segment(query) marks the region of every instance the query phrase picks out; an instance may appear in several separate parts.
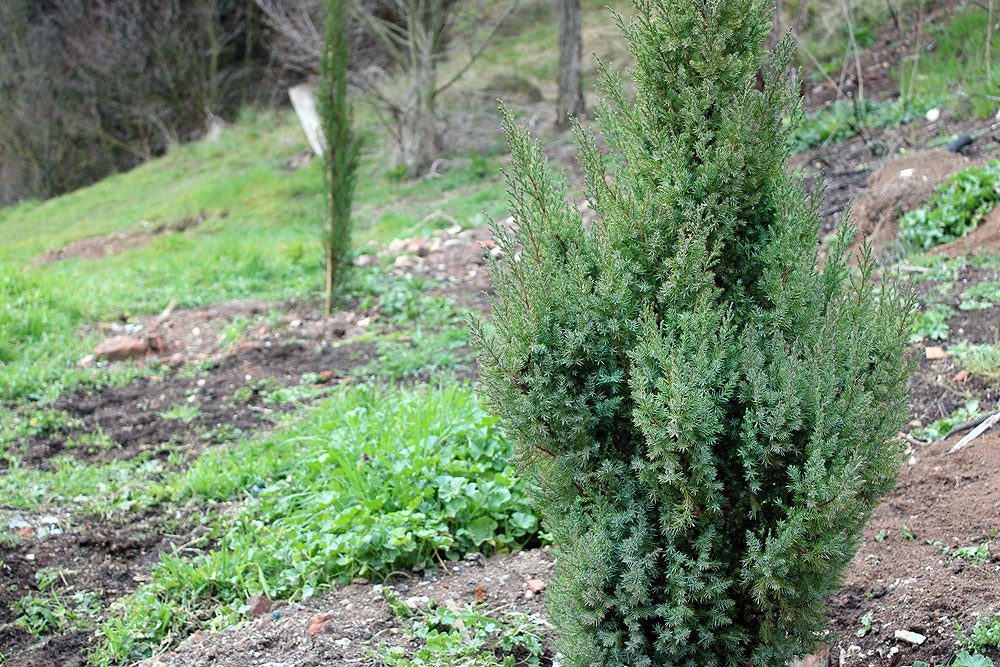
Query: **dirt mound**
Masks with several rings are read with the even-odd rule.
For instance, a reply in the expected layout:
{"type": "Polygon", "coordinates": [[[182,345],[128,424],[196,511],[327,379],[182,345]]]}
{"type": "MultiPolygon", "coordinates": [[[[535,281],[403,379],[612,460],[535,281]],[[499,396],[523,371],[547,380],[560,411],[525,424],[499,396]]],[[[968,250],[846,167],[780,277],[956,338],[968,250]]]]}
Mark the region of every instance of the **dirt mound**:
{"type": "MultiPolygon", "coordinates": [[[[154,224],[148,221],[143,221],[130,229],[111,234],[75,240],[60,248],[40,255],[30,262],[34,266],[48,264],[58,261],[75,258],[84,259],[99,259],[120,254],[147,246],[158,236],[172,232],[184,232],[203,223],[207,217],[206,213],[193,217],[189,217],[168,223],[154,224]]],[[[223,211],[219,217],[225,217],[229,212],[223,211]]]]}
{"type": "Polygon", "coordinates": [[[916,209],[923,205],[938,186],[959,170],[974,165],[973,161],[959,154],[939,149],[930,149],[885,162],[870,178],[863,197],[853,207],[853,218],[860,236],[864,236],[875,249],[883,248],[896,238],[897,230],[896,223],[901,215],[916,209]]]}
{"type": "Polygon", "coordinates": [[[960,436],[917,450],[901,472],[898,486],[875,512],[866,529],[859,552],[848,569],[844,588],[831,602],[834,633],[831,638],[830,665],[908,665],[919,659],[931,664],[947,664],[957,648],[954,639],[957,623],[969,632],[977,619],[997,613],[1000,584],[1000,544],[995,537],[1000,513],[1000,431],[994,428],[955,454],[947,453],[960,436]],[[896,630],[907,630],[927,637],[919,646],[895,639],[896,630]],[[861,621],[871,611],[870,621],[861,621]]]}
{"type": "Polygon", "coordinates": [[[952,242],[934,248],[931,253],[952,258],[979,253],[1000,255],[1000,208],[996,208],[971,232],[964,237],[952,242]]]}

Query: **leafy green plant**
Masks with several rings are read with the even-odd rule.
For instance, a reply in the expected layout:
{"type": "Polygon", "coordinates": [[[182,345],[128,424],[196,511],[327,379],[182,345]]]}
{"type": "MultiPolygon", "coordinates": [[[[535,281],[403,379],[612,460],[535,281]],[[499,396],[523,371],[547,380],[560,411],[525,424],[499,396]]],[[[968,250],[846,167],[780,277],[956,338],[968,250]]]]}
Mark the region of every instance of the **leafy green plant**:
{"type": "MultiPolygon", "coordinates": [[[[935,667],[994,667],[993,661],[989,658],[979,653],[971,654],[967,651],[963,651],[956,655],[952,661],[945,666],[939,666],[935,665],[935,667]]],[[[927,662],[917,660],[909,667],[931,667],[927,662]]]]}
{"type": "Polygon", "coordinates": [[[491,266],[496,294],[491,321],[474,327],[486,400],[517,444],[519,459],[537,487],[540,510],[559,550],[548,609],[567,665],[777,665],[810,651],[827,620],[823,601],[834,592],[873,507],[893,486],[900,454],[894,439],[907,412],[905,356],[913,304],[886,280],[876,298],[871,253],[864,253],[856,274],[845,258],[854,230],[843,228],[822,273],[817,268],[818,201],[803,194],[801,181],[786,170],[790,132],[782,118],[800,111],[785,72],[793,50],[787,41],[767,58],[761,47],[771,28],[767,3],[755,1],[637,1],[635,19],[621,22],[635,60],[635,94],[626,93],[620,75],[606,70],[601,125],[610,158],[585,129],[576,132],[581,165],[598,222],[586,227],[543,159],[540,147],[503,111],[503,125],[513,153],[509,185],[515,229],[495,229],[503,255],[491,266]],[[753,85],[764,65],[763,92],[753,85]]]}
{"type": "Polygon", "coordinates": [[[957,313],[952,308],[944,304],[934,304],[926,310],[916,315],[909,338],[910,342],[915,343],[928,339],[942,341],[948,339],[949,327],[946,321],[957,313]]]}
{"type": "Polygon", "coordinates": [[[912,251],[923,251],[959,238],[974,229],[985,216],[1000,200],[1000,162],[994,162],[982,167],[974,167],[962,170],[953,176],[943,185],[939,187],[923,207],[903,215],[898,224],[900,240],[912,251]]]}
{"type": "Polygon", "coordinates": [[[938,420],[925,427],[911,431],[911,436],[920,440],[931,441],[942,438],[954,427],[980,415],[979,400],[973,399],[957,409],[949,416],[938,420]]]}
{"type": "Polygon", "coordinates": [[[860,618],[860,627],[856,632],[856,637],[862,638],[868,634],[872,630],[874,617],[874,612],[870,610],[860,618]]]}
{"type": "Polygon", "coordinates": [[[969,635],[960,634],[959,639],[960,643],[969,650],[979,650],[989,648],[996,650],[1000,650],[1000,611],[984,618],[978,619],[969,635]]]}
{"type": "Polygon", "coordinates": [[[469,388],[455,384],[447,389],[388,390],[366,386],[335,389],[331,396],[312,405],[278,432],[210,451],[184,472],[166,480],[153,495],[172,502],[243,499],[242,510],[216,524],[209,538],[218,545],[210,551],[186,551],[163,555],[148,584],[120,606],[121,613],[104,626],[103,660],[114,663],[147,654],[201,618],[220,625],[235,620],[246,597],[262,592],[273,599],[301,598],[355,576],[382,577],[404,568],[425,567],[475,551],[488,554],[518,548],[537,540],[537,522],[528,502],[526,484],[515,477],[508,461],[513,448],[491,418],[486,417],[469,388]],[[150,629],[148,618],[158,618],[164,608],[178,611],[150,629]]]}
{"type": "Polygon", "coordinates": [[[962,301],[959,307],[963,310],[982,309],[987,309],[992,307],[996,303],[1000,303],[1000,281],[986,281],[975,285],[962,293],[962,301]]]}
{"type": "Polygon", "coordinates": [[[949,561],[962,560],[974,564],[984,564],[989,562],[990,558],[990,553],[988,543],[975,546],[951,547],[942,547],[942,553],[949,561]]]}
{"type": "Polygon", "coordinates": [[[89,591],[78,591],[71,594],[62,574],[59,570],[44,569],[36,573],[40,595],[29,594],[14,602],[14,609],[18,614],[17,623],[33,634],[41,636],[46,634],[64,632],[70,629],[87,629],[101,612],[103,606],[98,595],[89,591]],[[61,580],[64,586],[58,586],[61,580]]]}

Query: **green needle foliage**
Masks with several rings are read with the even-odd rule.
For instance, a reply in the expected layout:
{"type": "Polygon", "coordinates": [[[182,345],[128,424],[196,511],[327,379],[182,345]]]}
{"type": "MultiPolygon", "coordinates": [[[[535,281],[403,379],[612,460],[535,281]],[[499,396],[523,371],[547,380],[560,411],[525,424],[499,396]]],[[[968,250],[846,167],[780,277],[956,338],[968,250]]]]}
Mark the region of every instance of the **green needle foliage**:
{"type": "Polygon", "coordinates": [[[347,35],[346,0],[327,0],[327,15],[323,57],[321,61],[319,104],[325,140],[324,155],[327,192],[327,222],[323,241],[326,252],[326,315],[331,315],[333,287],[345,268],[350,250],[351,222],[351,210],[355,187],[360,148],[359,142],[353,130],[353,112],[347,96],[347,67],[349,57],[347,35]]]}
{"type": "Polygon", "coordinates": [[[621,77],[605,70],[601,128],[611,154],[600,151],[593,135],[577,127],[577,142],[589,200],[599,215],[587,228],[530,138],[501,110],[514,161],[508,185],[516,227],[495,229],[503,255],[492,267],[496,293],[491,324],[474,324],[486,400],[517,444],[520,464],[536,485],[540,509],[560,552],[549,608],[562,651],[570,665],[775,666],[812,649],[825,623],[825,599],[836,590],[872,509],[893,484],[901,454],[893,439],[905,416],[906,350],[912,310],[910,299],[885,283],[876,290],[868,251],[854,273],[845,256],[854,232],[845,225],[826,267],[817,269],[818,198],[805,195],[799,178],[786,172],[790,134],[801,112],[786,70],[793,51],[787,38],[769,57],[762,49],[770,27],[767,0],[635,0],[635,19],[618,19],[635,59],[635,97],[625,94],[621,77]],[[763,65],[763,89],[754,84],[763,65]]]}

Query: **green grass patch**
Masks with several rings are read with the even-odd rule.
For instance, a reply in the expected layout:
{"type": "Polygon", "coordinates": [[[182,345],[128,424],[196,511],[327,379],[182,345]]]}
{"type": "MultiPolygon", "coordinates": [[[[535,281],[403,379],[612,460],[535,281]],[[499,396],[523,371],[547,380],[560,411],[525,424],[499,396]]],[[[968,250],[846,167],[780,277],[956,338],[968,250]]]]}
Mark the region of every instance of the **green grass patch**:
{"type": "Polygon", "coordinates": [[[974,376],[981,377],[990,382],[1000,381],[1000,343],[990,344],[963,344],[949,346],[948,353],[956,362],[959,367],[974,376]]]}
{"type": "MultiPolygon", "coordinates": [[[[177,307],[199,307],[239,299],[282,300],[292,297],[319,298],[323,285],[323,256],[320,238],[323,211],[322,176],[318,161],[292,172],[284,165],[306,147],[297,121],[290,114],[246,113],[242,123],[228,128],[219,140],[175,147],[166,156],[78,191],[46,202],[28,202],[0,210],[0,232],[4,237],[0,263],[0,402],[30,398],[47,402],[80,383],[103,385],[126,381],[136,374],[133,364],[114,365],[116,370],[78,368],[75,363],[92,350],[96,340],[82,335],[84,325],[100,321],[125,321],[160,311],[173,301],[177,307]],[[41,266],[31,265],[34,258],[74,241],[103,235],[140,234],[160,225],[168,228],[144,246],[101,258],[72,257],[41,266]],[[190,218],[203,221],[182,231],[169,231],[170,225],[190,218]]],[[[464,154],[444,156],[438,177],[401,182],[386,172],[383,159],[371,145],[362,160],[354,217],[355,247],[379,249],[394,237],[428,235],[457,224],[467,227],[485,224],[484,212],[497,217],[507,209],[499,155],[464,154]]],[[[345,286],[345,293],[361,297],[380,293],[384,277],[358,275],[345,286]]],[[[224,335],[235,340],[246,323],[236,321],[224,335]]]]}
{"type": "Polygon", "coordinates": [[[902,80],[901,90],[915,99],[937,97],[945,92],[977,118],[986,118],[995,113],[999,103],[996,98],[1000,85],[1000,57],[994,36],[991,52],[987,53],[988,12],[984,6],[969,4],[963,6],[948,22],[930,22],[921,45],[932,44],[932,51],[923,50],[918,57],[914,54],[900,63],[902,80]]]}
{"type": "Polygon", "coordinates": [[[445,389],[386,390],[368,386],[340,389],[273,433],[207,453],[175,479],[166,479],[156,494],[174,503],[242,500],[241,510],[217,524],[211,536],[217,545],[212,551],[167,553],[152,574],[152,582],[115,605],[116,613],[100,630],[105,640],[97,661],[103,664],[124,663],[149,654],[205,622],[214,627],[235,621],[247,596],[262,593],[273,599],[299,599],[357,576],[380,578],[398,570],[433,566],[438,560],[454,560],[471,551],[490,553],[518,548],[536,539],[537,523],[528,503],[526,484],[517,480],[509,463],[512,446],[479,406],[471,388],[455,385],[445,389]]]}
{"type": "MultiPolygon", "coordinates": [[[[0,478],[0,505],[32,511],[54,510],[60,507],[71,506],[84,513],[103,514],[137,510],[152,505],[161,489],[157,484],[164,478],[164,469],[179,463],[175,459],[165,466],[155,459],[140,457],[127,461],[116,461],[101,465],[81,465],[79,461],[69,456],[59,457],[50,460],[51,468],[46,470],[19,466],[16,462],[15,451],[9,451],[8,456],[9,467],[0,478]]],[[[88,446],[86,441],[79,446],[88,446]]]]}
{"type": "Polygon", "coordinates": [[[800,153],[822,146],[846,140],[873,128],[892,128],[907,124],[923,114],[930,105],[926,103],[920,105],[904,104],[897,102],[875,102],[867,99],[863,101],[849,100],[841,100],[814,112],[805,114],[791,137],[791,146],[793,153],[800,153]]]}

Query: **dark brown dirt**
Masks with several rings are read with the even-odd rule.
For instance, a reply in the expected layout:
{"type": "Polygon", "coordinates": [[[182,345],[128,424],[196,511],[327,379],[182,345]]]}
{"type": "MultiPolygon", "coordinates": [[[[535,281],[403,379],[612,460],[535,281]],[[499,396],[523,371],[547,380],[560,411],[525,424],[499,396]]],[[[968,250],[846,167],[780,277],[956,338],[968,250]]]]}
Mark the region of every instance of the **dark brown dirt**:
{"type": "Polygon", "coordinates": [[[276,389],[301,385],[304,377],[309,380],[305,387],[330,386],[350,378],[350,370],[367,364],[376,354],[371,343],[348,343],[316,349],[299,341],[267,347],[251,344],[191,372],[172,372],[140,378],[127,385],[93,392],[84,387],[60,398],[52,408],[65,412],[73,426],[26,442],[20,464],[48,468],[53,457],[68,455],[86,464],[116,459],[130,459],[144,452],[152,452],[158,457],[165,457],[174,451],[186,451],[192,454],[221,437],[231,440],[243,434],[271,426],[278,415],[298,406],[296,401],[271,401],[270,394],[276,389]],[[191,417],[174,418],[170,411],[178,408],[191,409],[191,417]]]}

